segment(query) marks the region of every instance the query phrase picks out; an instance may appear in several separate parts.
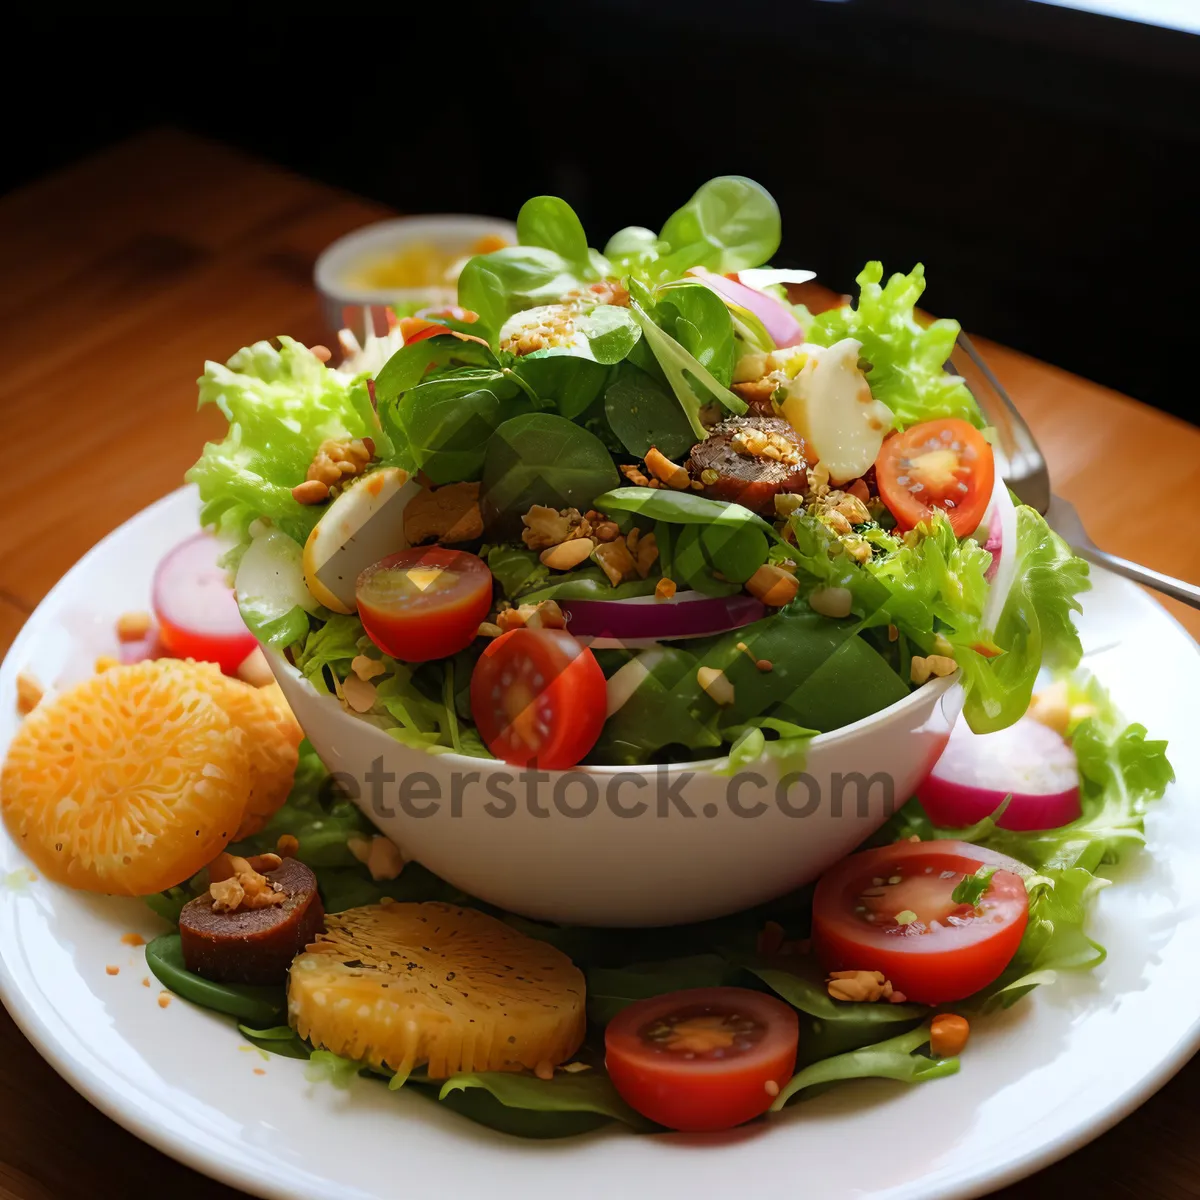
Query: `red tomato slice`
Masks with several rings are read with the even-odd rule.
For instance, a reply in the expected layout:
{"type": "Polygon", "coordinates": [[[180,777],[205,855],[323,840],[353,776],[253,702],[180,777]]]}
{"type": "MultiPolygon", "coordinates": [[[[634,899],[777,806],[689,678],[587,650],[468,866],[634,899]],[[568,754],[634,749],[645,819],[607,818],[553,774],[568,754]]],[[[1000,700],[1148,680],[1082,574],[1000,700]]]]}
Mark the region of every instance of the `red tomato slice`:
{"type": "Polygon", "coordinates": [[[731,1128],[764,1113],[794,1072],[798,1041],[798,1019],[795,1010],[775,997],[743,988],[719,987],[674,992],[633,1003],[611,1020],[605,1031],[606,1068],[620,1095],[637,1111],[668,1128],[685,1131],[713,1131],[731,1128]]]}
{"type": "Polygon", "coordinates": [[[464,341],[474,341],[486,346],[489,345],[485,339],[453,330],[444,324],[415,317],[406,317],[399,320],[398,325],[406,345],[439,335],[448,334],[464,341]]]}
{"type": "Polygon", "coordinates": [[[475,665],[471,681],[471,711],[480,734],[493,754],[512,765],[531,765],[548,770],[566,769],[578,763],[598,740],[606,716],[607,692],[605,677],[592,652],[565,630],[514,629],[493,640],[475,665]]]}
{"type": "Polygon", "coordinates": [[[1028,917],[1028,898],[1022,877],[1029,870],[1014,859],[976,846],[950,840],[895,844],[852,855],[831,868],[817,883],[813,911],[812,945],[825,970],[873,970],[883,972],[895,988],[914,1002],[935,1005],[963,999],[994,981],[1011,961],[1024,933],[1028,917]],[[963,879],[983,866],[997,868],[977,906],[955,904],[951,894],[963,879]]]}
{"type": "Polygon", "coordinates": [[[486,564],[474,554],[433,546],[406,550],[375,563],[360,574],[356,586],[357,612],[370,639],[388,655],[401,661],[415,663],[448,657],[467,647],[475,639],[478,627],[490,610],[492,598],[492,576],[486,564]]]}
{"type": "MultiPolygon", "coordinates": [[[[226,571],[217,564],[223,552],[217,538],[201,532],[180,544],[163,559],[156,570],[152,587],[152,601],[159,628],[157,644],[164,655],[218,663],[224,672],[232,674],[257,645],[257,641],[243,623],[226,571]]],[[[148,646],[145,657],[153,657],[148,646]]]]}
{"type": "Polygon", "coordinates": [[[902,529],[910,529],[931,516],[933,508],[943,509],[958,537],[970,535],[979,528],[992,495],[995,471],[993,450],[977,429],[962,419],[946,419],[918,424],[885,440],[875,463],[879,493],[902,529]]]}

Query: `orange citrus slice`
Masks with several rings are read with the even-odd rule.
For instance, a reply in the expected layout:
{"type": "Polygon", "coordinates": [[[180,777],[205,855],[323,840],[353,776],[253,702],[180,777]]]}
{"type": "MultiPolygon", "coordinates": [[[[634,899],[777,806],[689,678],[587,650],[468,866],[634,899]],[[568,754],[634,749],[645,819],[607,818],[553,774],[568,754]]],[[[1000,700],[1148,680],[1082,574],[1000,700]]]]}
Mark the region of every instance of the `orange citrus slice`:
{"type": "Polygon", "coordinates": [[[38,707],[24,722],[13,739],[0,776],[0,807],[11,835],[46,876],[80,890],[142,896],[180,884],[214,858],[233,836],[244,813],[250,775],[248,740],[202,680],[162,659],[108,669],[38,707]]]}
{"type": "Polygon", "coordinates": [[[261,688],[223,674],[215,664],[188,661],[175,664],[179,670],[190,670],[245,735],[250,758],[249,790],[242,818],[232,840],[240,840],[261,831],[289,796],[298,760],[298,749],[304,735],[278,685],[274,683],[261,688]]]}

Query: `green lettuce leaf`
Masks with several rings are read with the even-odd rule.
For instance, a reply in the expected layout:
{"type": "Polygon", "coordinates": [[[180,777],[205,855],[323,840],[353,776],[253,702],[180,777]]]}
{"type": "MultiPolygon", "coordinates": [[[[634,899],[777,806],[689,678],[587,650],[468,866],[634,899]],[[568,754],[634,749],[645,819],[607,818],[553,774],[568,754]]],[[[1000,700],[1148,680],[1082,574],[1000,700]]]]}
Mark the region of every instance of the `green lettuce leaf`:
{"type": "Polygon", "coordinates": [[[372,437],[379,460],[391,462],[394,448],[374,413],[365,381],[349,381],[326,366],[301,343],[281,336],[278,349],[265,340],[244,348],[223,364],[209,361],[199,382],[199,405],[215,404],[230,422],[225,440],[208,444],[185,478],[198,484],[202,503],[201,520],[242,548],[249,542],[249,527],[257,518],[267,518],[301,545],[324,510],[319,506],[302,506],[292,497],[291,489],[302,482],[321,441],[372,437]]]}
{"type": "Polygon", "coordinates": [[[936,418],[957,417],[982,427],[984,421],[964,380],[945,371],[961,327],[957,321],[941,319],[923,326],[916,318],[914,308],[925,288],[924,268],[919,263],[908,276],[896,273],[882,287],[883,267],[879,261],[869,262],[856,279],[861,289],[857,305],[834,309],[817,316],[808,331],[808,341],[827,347],[848,336],[862,343],[861,355],[872,364],[868,377],[872,395],[892,409],[898,429],[936,418]]]}

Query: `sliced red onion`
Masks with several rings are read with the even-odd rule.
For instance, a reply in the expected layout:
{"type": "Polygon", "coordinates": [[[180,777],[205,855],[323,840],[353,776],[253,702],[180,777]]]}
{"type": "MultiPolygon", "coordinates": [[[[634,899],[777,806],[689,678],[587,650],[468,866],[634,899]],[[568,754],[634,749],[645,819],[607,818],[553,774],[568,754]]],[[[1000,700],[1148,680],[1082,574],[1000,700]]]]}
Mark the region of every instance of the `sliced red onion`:
{"type": "Polygon", "coordinates": [[[994,579],[998,571],[1003,544],[1003,530],[1000,512],[997,508],[993,507],[990,520],[988,537],[983,547],[992,554],[992,560],[985,573],[985,578],[989,583],[994,579]]]}
{"type": "Polygon", "coordinates": [[[750,624],[764,616],[767,609],[762,602],[744,593],[725,597],[708,597],[696,592],[682,592],[668,601],[652,596],[636,597],[619,600],[561,600],[560,606],[566,615],[570,632],[579,637],[639,641],[647,640],[662,641],[705,636],[750,624]]]}
{"type": "Polygon", "coordinates": [[[779,349],[799,345],[805,340],[803,330],[795,316],[777,300],[771,296],[736,280],[709,271],[701,267],[691,268],[690,273],[729,303],[747,310],[758,318],[779,349]]]}
{"type": "Polygon", "coordinates": [[[1023,831],[1057,828],[1079,818],[1081,811],[1078,767],[1074,751],[1058,733],[1027,716],[1005,730],[978,736],[960,719],[931,775],[918,789],[918,798],[935,825],[950,828],[965,828],[994,813],[1007,796],[1012,799],[997,823],[1004,829],[1023,831]]]}

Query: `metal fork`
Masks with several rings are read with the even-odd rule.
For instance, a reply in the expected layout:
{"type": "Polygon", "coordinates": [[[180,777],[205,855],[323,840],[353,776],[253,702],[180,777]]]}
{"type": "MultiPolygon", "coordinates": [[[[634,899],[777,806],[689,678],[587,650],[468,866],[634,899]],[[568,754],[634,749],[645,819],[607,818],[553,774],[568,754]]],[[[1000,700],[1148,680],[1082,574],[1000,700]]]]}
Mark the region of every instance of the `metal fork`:
{"type": "Polygon", "coordinates": [[[1032,433],[1003,386],[965,333],[960,333],[956,344],[978,373],[987,387],[972,382],[952,360],[951,369],[964,376],[989,423],[996,429],[997,437],[993,448],[1002,477],[1022,502],[1036,509],[1082,558],[1196,608],[1200,608],[1200,587],[1111,554],[1098,548],[1088,535],[1074,506],[1052,492],[1048,465],[1032,433]]]}

